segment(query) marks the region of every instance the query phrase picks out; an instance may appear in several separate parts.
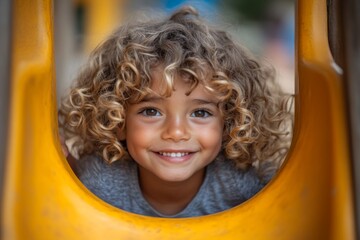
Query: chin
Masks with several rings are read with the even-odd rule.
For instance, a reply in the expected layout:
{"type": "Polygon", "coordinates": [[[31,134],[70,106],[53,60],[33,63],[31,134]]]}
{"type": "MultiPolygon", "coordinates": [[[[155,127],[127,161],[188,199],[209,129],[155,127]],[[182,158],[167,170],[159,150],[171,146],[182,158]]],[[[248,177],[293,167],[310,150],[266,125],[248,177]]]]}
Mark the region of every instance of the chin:
{"type": "Polygon", "coordinates": [[[187,179],[191,177],[188,176],[183,174],[176,175],[178,174],[168,174],[166,175],[158,176],[161,180],[169,182],[179,182],[187,180],[187,179]]]}

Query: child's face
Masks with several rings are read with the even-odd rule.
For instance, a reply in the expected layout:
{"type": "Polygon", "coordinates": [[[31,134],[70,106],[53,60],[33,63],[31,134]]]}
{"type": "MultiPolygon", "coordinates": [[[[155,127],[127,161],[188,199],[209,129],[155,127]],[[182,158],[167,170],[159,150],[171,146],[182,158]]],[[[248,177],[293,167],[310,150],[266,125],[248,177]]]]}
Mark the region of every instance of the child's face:
{"type": "MultiPolygon", "coordinates": [[[[140,177],[154,177],[163,181],[172,182],[179,182],[202,176],[204,172],[204,167],[214,160],[221,148],[223,128],[223,118],[217,104],[217,99],[205,90],[204,86],[200,84],[187,96],[186,95],[190,88],[190,84],[184,82],[179,76],[175,81],[175,89],[170,97],[162,97],[159,95],[152,94],[146,97],[143,101],[129,106],[126,114],[126,129],[124,135],[126,139],[128,151],[132,157],[140,165],[140,177]]],[[[153,72],[153,78],[152,89],[157,93],[163,92],[160,86],[160,79],[163,73],[158,70],[153,72]]]]}

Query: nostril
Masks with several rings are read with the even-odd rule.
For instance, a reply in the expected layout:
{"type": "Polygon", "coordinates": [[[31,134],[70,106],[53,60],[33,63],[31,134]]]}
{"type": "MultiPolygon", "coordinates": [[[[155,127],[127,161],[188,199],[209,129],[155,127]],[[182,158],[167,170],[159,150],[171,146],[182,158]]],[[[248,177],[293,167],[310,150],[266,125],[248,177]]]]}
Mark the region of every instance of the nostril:
{"type": "Polygon", "coordinates": [[[187,126],[186,122],[177,120],[178,121],[169,121],[165,124],[164,129],[162,133],[162,137],[163,139],[167,139],[175,141],[188,140],[190,137],[190,133],[187,126]]]}

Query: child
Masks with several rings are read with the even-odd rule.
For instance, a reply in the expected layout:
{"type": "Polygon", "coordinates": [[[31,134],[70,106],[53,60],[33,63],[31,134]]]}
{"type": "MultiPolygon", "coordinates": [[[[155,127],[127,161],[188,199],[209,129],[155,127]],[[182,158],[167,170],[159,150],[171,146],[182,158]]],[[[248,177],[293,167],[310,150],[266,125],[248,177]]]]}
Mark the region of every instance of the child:
{"type": "Polygon", "coordinates": [[[238,205],[253,196],[266,184],[280,164],[289,146],[289,136],[286,123],[292,118],[287,105],[288,98],[276,85],[271,71],[263,66],[241,47],[233,42],[226,32],[207,26],[197,15],[197,11],[190,7],[183,7],[166,20],[130,23],[121,27],[93,52],[88,63],[60,108],[60,126],[66,139],[76,139],[69,152],[77,151],[80,159],[75,161],[75,171],[85,186],[104,201],[126,211],[144,215],[160,217],[190,217],[216,213],[238,205]]]}

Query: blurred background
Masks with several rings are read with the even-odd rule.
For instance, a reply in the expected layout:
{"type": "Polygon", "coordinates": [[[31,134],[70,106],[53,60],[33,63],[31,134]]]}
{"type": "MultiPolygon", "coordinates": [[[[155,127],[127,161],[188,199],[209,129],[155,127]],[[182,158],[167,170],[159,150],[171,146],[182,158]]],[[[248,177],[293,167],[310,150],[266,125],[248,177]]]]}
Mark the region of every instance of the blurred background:
{"type": "Polygon", "coordinates": [[[81,67],[85,62],[91,50],[95,48],[104,38],[123,22],[143,15],[150,16],[166,15],[183,5],[191,5],[198,9],[202,17],[215,24],[222,26],[234,36],[240,43],[248,48],[257,56],[271,63],[276,69],[277,77],[286,92],[294,93],[294,0],[274,0],[270,1],[264,0],[176,0],[63,0],[54,2],[55,38],[56,72],[57,82],[57,96],[58,103],[69,87],[81,67]]]}

